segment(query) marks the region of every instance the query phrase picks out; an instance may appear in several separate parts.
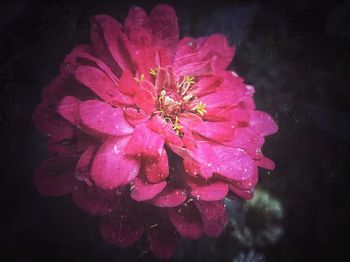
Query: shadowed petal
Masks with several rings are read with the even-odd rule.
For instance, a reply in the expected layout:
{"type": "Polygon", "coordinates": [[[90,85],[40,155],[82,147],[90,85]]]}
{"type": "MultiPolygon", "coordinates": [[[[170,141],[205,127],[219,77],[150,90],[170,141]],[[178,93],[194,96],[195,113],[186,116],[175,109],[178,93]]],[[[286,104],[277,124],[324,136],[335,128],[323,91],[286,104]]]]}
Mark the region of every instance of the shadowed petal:
{"type": "Polygon", "coordinates": [[[179,234],[184,237],[192,239],[198,239],[202,236],[203,232],[203,226],[200,213],[199,214],[193,202],[193,201],[189,202],[173,208],[169,208],[168,212],[170,220],[176,229],[179,234]]]}
{"type": "Polygon", "coordinates": [[[120,203],[120,196],[118,192],[114,190],[106,191],[94,186],[89,186],[83,183],[80,183],[76,190],[73,191],[73,199],[76,205],[83,210],[93,215],[105,215],[111,213],[114,209],[118,207],[120,203]]]}
{"type": "Polygon", "coordinates": [[[202,218],[203,224],[204,233],[209,236],[212,237],[218,237],[222,232],[227,222],[227,216],[224,205],[221,201],[212,201],[208,202],[204,201],[195,201],[196,206],[200,213],[202,218]]]}
{"type": "Polygon", "coordinates": [[[51,196],[59,196],[68,194],[72,192],[77,185],[77,182],[74,176],[74,166],[78,158],[65,157],[61,157],[57,156],[49,159],[44,160],[37,168],[34,175],[34,182],[39,192],[44,195],[51,196]]]}
{"type": "Polygon", "coordinates": [[[163,181],[155,184],[149,183],[141,178],[136,178],[130,194],[133,199],[137,201],[144,201],[149,200],[156,196],[157,195],[164,189],[167,183],[168,182],[163,181]]]}

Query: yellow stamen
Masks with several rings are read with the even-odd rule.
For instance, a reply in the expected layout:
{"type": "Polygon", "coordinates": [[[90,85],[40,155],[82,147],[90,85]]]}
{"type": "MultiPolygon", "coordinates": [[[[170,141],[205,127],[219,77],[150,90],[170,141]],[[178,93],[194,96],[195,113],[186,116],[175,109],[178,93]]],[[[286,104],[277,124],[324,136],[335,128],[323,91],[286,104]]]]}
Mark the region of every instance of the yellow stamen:
{"type": "Polygon", "coordinates": [[[175,123],[173,123],[173,129],[176,133],[178,136],[180,131],[183,127],[184,126],[179,125],[179,121],[177,116],[175,119],[175,123]]]}
{"type": "Polygon", "coordinates": [[[156,68],[150,68],[149,73],[151,75],[155,77],[157,76],[157,73],[158,69],[156,68]]]}
{"type": "Polygon", "coordinates": [[[203,113],[207,113],[206,108],[205,110],[206,104],[207,103],[203,103],[200,101],[193,109],[192,107],[192,111],[196,111],[198,113],[202,116],[205,114],[203,113]]]}
{"type": "Polygon", "coordinates": [[[134,79],[139,83],[143,81],[144,79],[144,74],[141,74],[140,78],[139,80],[136,76],[134,79]]]}
{"type": "Polygon", "coordinates": [[[194,77],[192,76],[185,76],[184,81],[186,83],[192,84],[197,83],[194,81],[194,77]]]}

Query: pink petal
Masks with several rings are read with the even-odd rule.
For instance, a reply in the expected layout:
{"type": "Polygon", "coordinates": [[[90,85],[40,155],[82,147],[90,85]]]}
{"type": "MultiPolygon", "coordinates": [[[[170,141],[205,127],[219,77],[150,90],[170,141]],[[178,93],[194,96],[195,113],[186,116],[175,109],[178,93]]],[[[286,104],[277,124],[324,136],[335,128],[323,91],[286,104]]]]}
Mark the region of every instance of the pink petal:
{"type": "Polygon", "coordinates": [[[135,129],[128,144],[126,148],[126,154],[134,156],[141,156],[158,159],[160,158],[163,152],[164,141],[164,137],[152,131],[145,125],[138,125],[135,129]]]}
{"type": "Polygon", "coordinates": [[[277,125],[271,117],[271,116],[264,112],[260,111],[253,111],[251,114],[249,123],[252,131],[260,136],[266,136],[271,135],[277,132],[278,131],[278,127],[277,125]]]}
{"type": "Polygon", "coordinates": [[[191,192],[192,196],[197,200],[211,201],[215,201],[223,199],[227,194],[229,189],[227,183],[219,181],[207,181],[202,178],[199,178],[187,177],[186,182],[190,187],[192,191],[191,192]]]}
{"type": "Polygon", "coordinates": [[[131,96],[135,95],[135,94],[139,88],[139,86],[134,77],[130,71],[123,71],[123,72],[119,81],[118,86],[118,90],[123,93],[131,96]]]}
{"type": "Polygon", "coordinates": [[[44,160],[37,168],[34,175],[34,182],[39,192],[44,195],[51,196],[60,196],[68,194],[72,192],[77,185],[77,182],[74,177],[74,166],[77,159],[74,157],[54,157],[49,159],[44,160]]]}
{"type": "Polygon", "coordinates": [[[80,100],[72,96],[65,96],[61,101],[58,106],[57,111],[61,116],[74,125],[79,126],[80,122],[79,109],[79,105],[81,102],[80,100]]]}
{"type": "Polygon", "coordinates": [[[161,207],[173,207],[181,205],[186,199],[187,198],[186,191],[183,189],[175,188],[170,185],[168,185],[162,192],[150,201],[154,206],[161,207]]]}
{"type": "Polygon", "coordinates": [[[168,5],[158,5],[152,9],[150,16],[154,42],[157,45],[169,48],[173,48],[176,44],[179,38],[178,23],[176,14],[172,7],[168,5]]]}
{"type": "Polygon", "coordinates": [[[195,201],[196,206],[199,211],[201,214],[202,219],[203,223],[203,229],[205,234],[211,237],[217,237],[221,234],[224,229],[228,219],[227,216],[224,205],[223,205],[222,201],[212,201],[208,202],[204,201],[195,201]]]}
{"type": "Polygon", "coordinates": [[[194,159],[201,164],[201,176],[205,178],[212,177],[213,173],[217,173],[226,178],[233,180],[247,180],[254,174],[255,166],[254,162],[244,150],[237,148],[233,148],[218,144],[209,143],[205,142],[197,142],[197,147],[193,154],[194,159]]]}
{"type": "Polygon", "coordinates": [[[152,184],[140,178],[136,178],[130,194],[133,199],[137,201],[144,201],[149,200],[153,198],[161,192],[165,187],[167,183],[168,182],[163,181],[158,183],[152,184]]]}
{"type": "Polygon", "coordinates": [[[165,141],[167,144],[171,144],[179,146],[183,145],[181,138],[174,132],[170,123],[168,123],[162,118],[158,116],[154,116],[147,124],[148,127],[153,131],[157,133],[161,134],[165,136],[165,141]]]}
{"type": "Polygon", "coordinates": [[[132,245],[139,240],[142,236],[144,231],[144,227],[140,215],[136,210],[131,207],[120,207],[113,213],[102,217],[100,221],[100,232],[104,240],[107,242],[120,247],[127,247],[132,245]]]}
{"type": "Polygon", "coordinates": [[[121,31],[121,26],[116,20],[109,16],[105,15],[97,15],[92,18],[93,28],[96,32],[96,33],[92,35],[92,38],[94,45],[98,45],[99,49],[101,49],[108,54],[110,54],[117,63],[120,68],[124,71],[128,70],[135,74],[134,64],[131,57],[132,51],[131,44],[127,38],[124,32],[121,31]]]}
{"type": "Polygon", "coordinates": [[[133,128],[129,124],[125,118],[123,110],[119,108],[112,107],[106,103],[96,100],[90,100],[84,102],[80,104],[79,109],[79,114],[84,128],[89,130],[98,134],[104,135],[121,136],[128,135],[133,133],[133,128]]]}
{"type": "Polygon", "coordinates": [[[147,178],[147,181],[151,183],[157,183],[164,180],[168,177],[169,173],[168,157],[166,151],[163,147],[162,153],[159,159],[145,159],[144,162],[144,171],[147,178]]]}
{"type": "Polygon", "coordinates": [[[131,98],[119,92],[117,87],[117,83],[110,78],[101,70],[97,68],[89,66],[79,66],[75,72],[75,76],[78,81],[83,84],[89,88],[97,95],[103,100],[109,103],[114,102],[112,103],[117,103],[122,105],[125,104],[131,104],[132,102],[131,98]]]}
{"type": "Polygon", "coordinates": [[[125,155],[125,149],[129,141],[129,137],[110,137],[104,142],[97,152],[91,167],[91,172],[90,176],[97,185],[105,189],[112,189],[122,185],[128,184],[132,180],[138,175],[140,167],[140,161],[125,155]]]}
{"type": "Polygon", "coordinates": [[[236,195],[246,200],[247,200],[251,199],[254,195],[254,193],[253,189],[240,189],[232,185],[229,186],[231,191],[236,195]]]}
{"type": "Polygon", "coordinates": [[[80,183],[76,190],[73,191],[73,199],[76,205],[83,210],[93,215],[105,215],[110,213],[119,206],[120,202],[120,193],[114,190],[112,191],[105,191],[97,187],[93,186],[89,186],[83,183],[80,183]]]}
{"type": "Polygon", "coordinates": [[[149,119],[150,116],[147,114],[141,109],[137,109],[130,107],[129,107],[125,109],[125,116],[127,121],[133,126],[135,126],[145,122],[149,119]]]}
{"type": "Polygon", "coordinates": [[[76,169],[75,176],[77,180],[86,182],[87,184],[92,185],[92,183],[90,179],[90,170],[92,161],[94,156],[96,152],[97,146],[95,145],[90,145],[90,146],[86,148],[86,150],[82,153],[76,166],[76,169]]]}
{"type": "Polygon", "coordinates": [[[148,90],[144,89],[145,88],[140,88],[135,95],[134,99],[134,103],[148,114],[155,112],[156,110],[155,96],[148,90]]]}
{"type": "Polygon", "coordinates": [[[217,91],[217,89],[223,82],[223,78],[220,76],[207,76],[199,79],[199,81],[195,83],[193,87],[191,87],[191,93],[198,97],[212,93],[217,91]]]}
{"type": "Polygon", "coordinates": [[[192,201],[177,207],[171,208],[168,209],[169,218],[179,234],[184,237],[192,239],[198,239],[202,236],[203,232],[203,226],[202,222],[201,217],[192,201]]]}
{"type": "Polygon", "coordinates": [[[275,168],[275,164],[272,160],[268,158],[263,156],[261,159],[256,162],[258,166],[269,170],[274,170],[275,168]]]}
{"type": "Polygon", "coordinates": [[[109,66],[104,62],[100,59],[94,56],[94,50],[92,46],[82,45],[73,49],[73,50],[70,54],[66,56],[64,62],[61,66],[61,71],[65,73],[67,73],[74,74],[76,70],[79,66],[91,66],[96,67],[100,69],[106,73],[113,81],[118,81],[118,79],[109,66]]]}
{"type": "Polygon", "coordinates": [[[125,30],[130,40],[134,45],[143,46],[147,46],[152,44],[152,31],[150,23],[150,20],[145,12],[142,8],[138,7],[134,7],[129,9],[129,13],[126,19],[125,24],[125,30]]]}

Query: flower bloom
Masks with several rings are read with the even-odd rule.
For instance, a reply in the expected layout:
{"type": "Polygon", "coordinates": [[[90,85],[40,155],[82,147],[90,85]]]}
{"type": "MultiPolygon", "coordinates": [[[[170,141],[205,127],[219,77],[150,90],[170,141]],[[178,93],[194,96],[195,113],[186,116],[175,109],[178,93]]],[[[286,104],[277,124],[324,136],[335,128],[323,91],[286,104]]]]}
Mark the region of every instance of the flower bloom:
{"type": "Polygon", "coordinates": [[[73,199],[78,206],[92,214],[101,215],[101,233],[107,241],[120,246],[130,245],[139,239],[147,226],[152,252],[161,257],[168,257],[173,251],[171,243],[166,248],[158,227],[173,234],[196,239],[204,233],[210,236],[218,236],[224,228],[226,217],[222,199],[235,195],[247,199],[251,198],[258,179],[258,167],[273,169],[275,164],[261,153],[264,137],[277,132],[277,125],[267,113],[255,110],[253,98],[254,88],[248,85],[234,72],[225,70],[235,55],[235,48],[229,45],[225,36],[218,34],[197,38],[186,37],[179,39],[177,16],[169,5],[159,5],[154,8],[148,16],[142,8],[131,8],[123,26],[108,15],[98,15],[91,18],[91,45],[79,45],[66,57],[60,69],[60,73],[43,92],[42,101],[33,116],[37,128],[48,136],[48,149],[53,155],[38,167],[35,176],[35,182],[40,192],[49,195],[61,195],[73,192],[73,199]],[[168,222],[160,223],[154,231],[152,225],[132,219],[142,215],[139,210],[150,204],[156,211],[149,215],[150,222],[158,214],[168,222]],[[124,212],[126,205],[130,211],[128,217],[117,212],[124,212]],[[124,217],[118,223],[114,217],[124,217]],[[126,224],[121,230],[117,224],[126,224]]]}

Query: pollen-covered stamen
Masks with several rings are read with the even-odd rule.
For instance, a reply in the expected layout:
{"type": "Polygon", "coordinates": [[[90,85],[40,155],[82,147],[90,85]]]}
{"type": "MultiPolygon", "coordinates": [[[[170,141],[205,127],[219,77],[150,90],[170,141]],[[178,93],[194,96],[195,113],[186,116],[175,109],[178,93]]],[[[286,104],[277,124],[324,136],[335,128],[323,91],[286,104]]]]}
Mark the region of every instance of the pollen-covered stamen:
{"type": "Polygon", "coordinates": [[[149,74],[152,76],[156,77],[158,73],[158,68],[150,68],[149,70],[149,74]]]}
{"type": "Polygon", "coordinates": [[[207,113],[206,108],[205,110],[206,104],[207,103],[202,103],[201,101],[190,111],[192,111],[196,112],[202,116],[204,116],[204,113],[207,113]]]}

